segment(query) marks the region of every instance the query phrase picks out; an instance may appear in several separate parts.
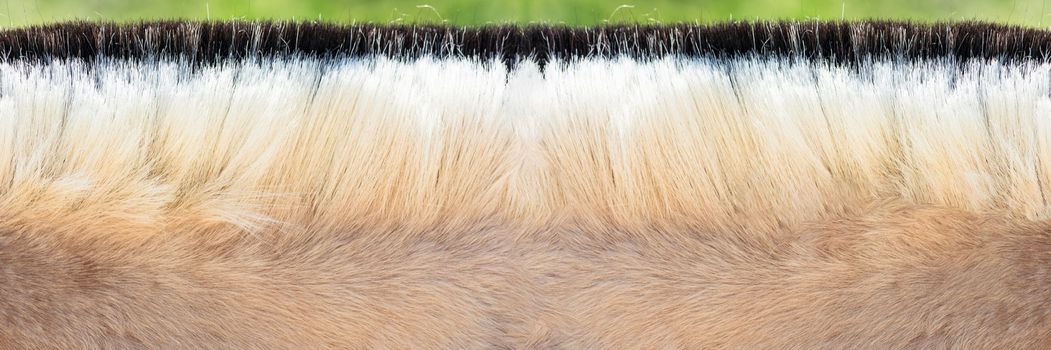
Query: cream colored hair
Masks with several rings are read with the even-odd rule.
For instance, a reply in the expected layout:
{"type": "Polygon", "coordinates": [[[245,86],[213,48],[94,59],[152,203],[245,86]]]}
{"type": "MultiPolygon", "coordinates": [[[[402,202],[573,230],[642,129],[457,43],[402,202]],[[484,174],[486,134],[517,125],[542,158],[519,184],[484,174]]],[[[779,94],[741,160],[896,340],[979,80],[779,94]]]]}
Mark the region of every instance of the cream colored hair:
{"type": "Polygon", "coordinates": [[[1043,347],[1051,343],[1051,212],[1051,64],[982,61],[867,61],[851,66],[771,58],[691,59],[671,57],[646,61],[617,58],[549,62],[542,70],[528,60],[511,70],[501,63],[458,59],[257,60],[191,68],[186,62],[6,63],[0,69],[0,348],[140,347],[145,348],[758,348],[1043,347]]]}

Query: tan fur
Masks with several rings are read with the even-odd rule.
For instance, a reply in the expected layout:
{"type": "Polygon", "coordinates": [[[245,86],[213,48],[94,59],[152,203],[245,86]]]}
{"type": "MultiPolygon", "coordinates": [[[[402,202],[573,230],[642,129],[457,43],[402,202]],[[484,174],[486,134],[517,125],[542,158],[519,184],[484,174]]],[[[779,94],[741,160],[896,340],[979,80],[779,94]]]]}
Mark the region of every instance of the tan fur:
{"type": "Polygon", "coordinates": [[[190,72],[176,64],[111,63],[88,72],[72,63],[0,68],[0,348],[1010,348],[1051,347],[1051,213],[1045,199],[1051,192],[1049,66],[984,63],[962,66],[950,62],[872,63],[857,70],[778,60],[688,61],[589,60],[551,65],[542,74],[526,61],[518,70],[454,60],[401,63],[381,59],[349,62],[285,61],[245,63],[190,72]]]}

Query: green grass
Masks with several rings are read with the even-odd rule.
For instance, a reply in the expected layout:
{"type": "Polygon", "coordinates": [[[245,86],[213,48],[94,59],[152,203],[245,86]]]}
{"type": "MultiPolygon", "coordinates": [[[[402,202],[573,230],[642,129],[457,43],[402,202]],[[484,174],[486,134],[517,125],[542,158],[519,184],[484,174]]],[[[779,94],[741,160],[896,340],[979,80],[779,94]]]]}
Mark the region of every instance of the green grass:
{"type": "Polygon", "coordinates": [[[606,22],[709,22],[732,19],[840,19],[891,18],[928,21],[970,19],[987,20],[1043,27],[1051,24],[1051,6],[1044,5],[1051,0],[743,0],[661,0],[644,1],[563,0],[249,0],[0,0],[0,26],[19,26],[73,19],[133,20],[166,18],[223,19],[318,19],[341,22],[446,22],[456,24],[504,23],[509,22],[525,23],[534,22],[577,24],[596,24],[606,22]]]}

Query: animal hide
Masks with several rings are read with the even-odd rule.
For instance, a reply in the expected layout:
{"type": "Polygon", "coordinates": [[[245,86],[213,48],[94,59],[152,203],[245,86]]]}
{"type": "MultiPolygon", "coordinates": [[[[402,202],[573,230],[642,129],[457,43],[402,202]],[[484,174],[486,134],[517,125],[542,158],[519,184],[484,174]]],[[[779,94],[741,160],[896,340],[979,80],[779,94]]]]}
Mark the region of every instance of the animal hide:
{"type": "Polygon", "coordinates": [[[1051,32],[981,23],[919,24],[887,22],[728,23],[712,25],[565,27],[340,26],[318,23],[217,23],[155,22],[135,24],[73,23],[0,31],[0,349],[196,348],[449,348],[685,349],[900,348],[1045,349],[1051,347],[1051,220],[1051,32]]]}

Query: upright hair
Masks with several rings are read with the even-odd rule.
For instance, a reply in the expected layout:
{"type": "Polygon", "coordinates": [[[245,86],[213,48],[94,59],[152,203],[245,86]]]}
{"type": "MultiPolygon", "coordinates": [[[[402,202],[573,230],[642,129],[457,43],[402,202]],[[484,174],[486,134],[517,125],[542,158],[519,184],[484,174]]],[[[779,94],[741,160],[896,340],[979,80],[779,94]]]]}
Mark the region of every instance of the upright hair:
{"type": "Polygon", "coordinates": [[[1051,31],[983,23],[823,22],[735,22],[710,25],[526,26],[337,25],[324,23],[208,22],[81,23],[77,22],[0,31],[0,349],[164,348],[1051,348],[1051,113],[1051,31]]]}

